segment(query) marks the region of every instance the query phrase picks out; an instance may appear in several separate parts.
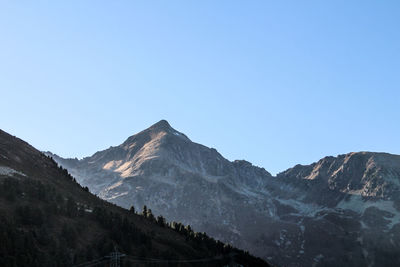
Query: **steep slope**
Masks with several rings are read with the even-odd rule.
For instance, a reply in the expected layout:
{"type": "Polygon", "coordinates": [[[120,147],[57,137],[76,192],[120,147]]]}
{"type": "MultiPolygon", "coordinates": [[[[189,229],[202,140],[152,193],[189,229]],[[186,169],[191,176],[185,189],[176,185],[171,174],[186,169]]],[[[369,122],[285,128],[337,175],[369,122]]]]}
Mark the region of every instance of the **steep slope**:
{"type": "Polygon", "coordinates": [[[82,266],[109,266],[109,259],[104,257],[116,248],[127,255],[123,259],[123,266],[148,266],[148,264],[190,266],[221,266],[238,263],[248,266],[260,265],[269,266],[266,263],[243,252],[211,239],[205,235],[193,232],[190,228],[175,223],[172,227],[165,224],[161,217],[156,220],[150,213],[146,213],[146,217],[141,216],[100,199],[89,193],[87,189],[76,183],[66,170],[59,167],[53,160],[23,141],[0,130],[0,266],[70,266],[78,264],[82,266]]]}
{"type": "Polygon", "coordinates": [[[342,264],[379,266],[400,262],[398,251],[400,222],[399,204],[400,162],[399,156],[381,153],[352,153],[335,157],[327,157],[309,166],[298,165],[274,177],[265,170],[245,161],[228,161],[215,150],[190,141],[187,136],[175,130],[165,121],[161,121],[145,130],[130,137],[122,144],[97,153],[81,160],[63,159],[53,154],[54,159],[65,167],[85,186],[102,198],[127,208],[131,206],[140,207],[146,204],[156,214],[164,214],[168,220],[178,220],[191,225],[198,231],[205,231],[214,237],[250,251],[278,265],[293,266],[336,266],[342,264]]]}

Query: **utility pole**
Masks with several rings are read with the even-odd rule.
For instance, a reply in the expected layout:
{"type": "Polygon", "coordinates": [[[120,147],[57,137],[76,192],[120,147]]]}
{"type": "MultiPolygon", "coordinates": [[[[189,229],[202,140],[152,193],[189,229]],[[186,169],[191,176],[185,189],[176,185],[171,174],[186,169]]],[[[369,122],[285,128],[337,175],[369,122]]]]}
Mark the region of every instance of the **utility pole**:
{"type": "Polygon", "coordinates": [[[119,252],[118,251],[116,247],[115,245],[114,248],[114,252],[110,253],[110,255],[105,257],[110,258],[110,267],[120,267],[120,258],[126,256],[126,255],[119,252]]]}

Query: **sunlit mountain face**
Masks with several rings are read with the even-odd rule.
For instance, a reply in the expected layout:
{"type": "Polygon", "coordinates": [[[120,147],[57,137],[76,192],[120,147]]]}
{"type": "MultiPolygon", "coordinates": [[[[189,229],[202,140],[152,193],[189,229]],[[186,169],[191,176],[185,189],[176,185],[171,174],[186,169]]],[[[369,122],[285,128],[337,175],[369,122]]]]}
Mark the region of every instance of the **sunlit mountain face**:
{"type": "Polygon", "coordinates": [[[400,266],[400,156],[383,153],[361,152],[329,157],[307,166],[298,165],[275,176],[265,170],[243,160],[230,162],[214,149],[193,142],[184,134],[174,129],[165,121],[160,121],[149,128],[130,137],[122,144],[96,153],[82,160],[66,159],[47,153],[70,172],[82,186],[87,186],[91,192],[106,200],[126,208],[133,206],[139,208],[146,204],[156,215],[162,214],[170,221],[180,221],[191,226],[198,232],[204,231],[215,238],[247,250],[277,265],[290,266],[400,266]]]}

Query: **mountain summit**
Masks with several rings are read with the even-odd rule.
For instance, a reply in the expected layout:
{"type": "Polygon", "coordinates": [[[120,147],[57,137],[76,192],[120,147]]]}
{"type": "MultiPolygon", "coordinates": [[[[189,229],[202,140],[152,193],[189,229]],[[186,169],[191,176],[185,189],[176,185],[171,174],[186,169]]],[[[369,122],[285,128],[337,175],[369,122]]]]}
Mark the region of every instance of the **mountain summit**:
{"type": "Polygon", "coordinates": [[[149,130],[157,130],[162,131],[160,130],[168,131],[173,130],[171,126],[167,120],[160,120],[160,121],[154,124],[150,127],[149,126],[149,130]]]}
{"type": "Polygon", "coordinates": [[[142,131],[139,133],[129,137],[122,145],[125,146],[133,146],[133,144],[146,144],[150,142],[155,143],[165,142],[166,139],[175,139],[179,138],[185,141],[190,142],[186,135],[172,128],[169,123],[165,120],[161,120],[147,129],[142,131]]]}
{"type": "Polygon", "coordinates": [[[183,134],[173,129],[167,121],[162,120],[144,131],[130,137],[122,144],[96,153],[92,156],[79,160],[63,159],[53,154],[55,160],[70,171],[80,183],[102,198],[127,208],[132,205],[139,207],[146,205],[156,214],[164,214],[168,220],[176,220],[192,225],[195,230],[204,231],[216,238],[245,249],[278,265],[291,266],[385,265],[389,264],[400,265],[398,250],[400,246],[400,156],[382,153],[360,152],[324,158],[310,165],[298,165],[274,177],[264,169],[243,160],[230,162],[214,149],[193,142],[183,134]]]}

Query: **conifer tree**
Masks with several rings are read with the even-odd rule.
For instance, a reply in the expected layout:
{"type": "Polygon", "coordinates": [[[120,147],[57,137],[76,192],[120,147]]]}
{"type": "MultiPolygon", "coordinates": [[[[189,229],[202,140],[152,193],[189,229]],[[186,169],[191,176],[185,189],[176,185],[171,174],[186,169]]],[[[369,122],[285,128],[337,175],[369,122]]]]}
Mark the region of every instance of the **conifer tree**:
{"type": "Polygon", "coordinates": [[[148,210],[147,211],[147,206],[145,205],[143,206],[142,215],[147,218],[148,210]]]}
{"type": "Polygon", "coordinates": [[[132,205],[129,210],[131,213],[135,213],[135,209],[133,205],[132,205]]]}
{"type": "Polygon", "coordinates": [[[151,209],[148,209],[147,214],[147,218],[151,221],[155,221],[155,218],[153,214],[152,213],[151,209]]]}

